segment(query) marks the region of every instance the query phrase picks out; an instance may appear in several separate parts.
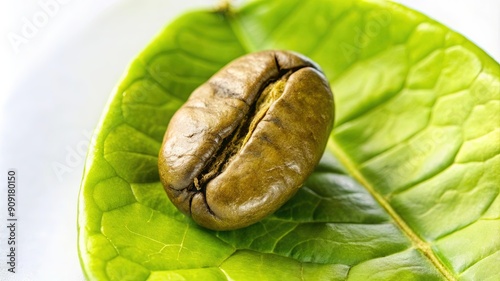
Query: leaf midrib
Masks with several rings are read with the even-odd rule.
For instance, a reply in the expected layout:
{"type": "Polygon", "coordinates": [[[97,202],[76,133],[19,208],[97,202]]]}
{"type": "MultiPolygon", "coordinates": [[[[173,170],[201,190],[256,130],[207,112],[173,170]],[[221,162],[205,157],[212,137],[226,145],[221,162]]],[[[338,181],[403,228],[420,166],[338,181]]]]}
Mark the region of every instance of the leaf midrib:
{"type": "Polygon", "coordinates": [[[348,171],[350,175],[362,185],[381,206],[393,220],[396,226],[407,236],[414,246],[416,248],[428,259],[447,280],[454,281],[458,279],[455,276],[442,262],[436,255],[429,244],[420,237],[404,220],[392,207],[388,201],[379,193],[375,189],[373,185],[367,180],[352,161],[334,140],[329,140],[327,147],[338,159],[348,171]]]}
{"type": "MultiPolygon", "coordinates": [[[[344,151],[340,147],[339,145],[332,140],[330,140],[327,147],[338,159],[347,170],[349,174],[361,184],[381,206],[393,220],[395,224],[408,238],[412,243],[436,268],[444,277],[446,280],[453,281],[458,280],[455,276],[443,263],[436,255],[429,244],[420,237],[404,220],[392,207],[388,201],[380,194],[376,191],[374,187],[364,176],[344,151]]],[[[238,13],[232,14],[225,12],[225,19],[227,20],[228,24],[244,51],[248,53],[257,51],[247,39],[248,37],[241,25],[236,16],[234,16],[238,13]]]]}

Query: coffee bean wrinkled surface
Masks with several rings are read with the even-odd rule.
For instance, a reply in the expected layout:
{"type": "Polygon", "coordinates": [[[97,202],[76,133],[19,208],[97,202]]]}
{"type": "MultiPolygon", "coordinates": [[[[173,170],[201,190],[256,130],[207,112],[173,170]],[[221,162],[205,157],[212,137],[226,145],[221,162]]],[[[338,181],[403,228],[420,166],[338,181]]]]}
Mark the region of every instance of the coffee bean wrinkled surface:
{"type": "Polygon", "coordinates": [[[194,219],[199,225],[215,230],[229,230],[245,227],[257,222],[275,211],[294,195],[318,163],[323,153],[334,119],[333,96],[328,82],[317,65],[309,59],[297,53],[286,51],[264,51],[243,56],[228,64],[193,92],[188,100],[173,116],[166,131],[159,156],[159,169],[161,181],[170,199],[177,208],[194,219]]]}

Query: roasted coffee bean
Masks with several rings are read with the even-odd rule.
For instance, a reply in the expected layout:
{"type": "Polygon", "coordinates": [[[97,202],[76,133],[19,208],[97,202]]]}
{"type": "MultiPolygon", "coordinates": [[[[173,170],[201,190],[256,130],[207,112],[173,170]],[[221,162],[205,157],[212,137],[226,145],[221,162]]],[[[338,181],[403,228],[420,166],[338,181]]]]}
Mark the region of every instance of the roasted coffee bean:
{"type": "Polygon", "coordinates": [[[257,222],[275,211],[294,195],[318,163],[323,153],[334,119],[333,97],[328,82],[317,65],[309,59],[299,54],[287,51],[264,51],[243,56],[228,64],[192,93],[189,99],[172,117],[165,135],[159,156],[159,169],[161,181],[170,199],[177,208],[190,216],[200,225],[213,230],[227,230],[241,228],[257,222]]]}

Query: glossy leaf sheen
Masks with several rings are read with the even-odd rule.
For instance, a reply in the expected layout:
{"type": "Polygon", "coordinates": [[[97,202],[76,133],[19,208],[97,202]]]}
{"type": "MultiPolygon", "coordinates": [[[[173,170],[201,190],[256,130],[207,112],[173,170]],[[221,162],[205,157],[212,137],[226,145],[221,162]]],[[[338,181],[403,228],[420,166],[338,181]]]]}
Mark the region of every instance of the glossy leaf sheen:
{"type": "Polygon", "coordinates": [[[89,280],[465,280],[500,280],[500,174],[500,66],[466,39],[424,16],[394,3],[374,1],[253,1],[231,13],[202,11],[185,14],[169,25],[132,63],[117,88],[105,112],[87,162],[79,203],[79,250],[83,269],[89,280]],[[296,196],[270,217],[248,228],[227,232],[214,232],[201,228],[176,210],[167,197],[158,179],[157,156],[169,119],[194,89],[229,61],[248,52],[271,48],[295,50],[309,56],[320,65],[330,80],[337,104],[336,124],[323,160],[296,196]]]}

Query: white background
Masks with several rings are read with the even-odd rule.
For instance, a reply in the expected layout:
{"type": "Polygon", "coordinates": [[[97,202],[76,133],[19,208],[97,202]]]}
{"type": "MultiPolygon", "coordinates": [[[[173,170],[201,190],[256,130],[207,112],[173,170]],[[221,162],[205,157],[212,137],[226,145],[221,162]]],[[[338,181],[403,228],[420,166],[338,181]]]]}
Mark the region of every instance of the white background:
{"type": "MultiPolygon", "coordinates": [[[[110,92],[119,79],[129,62],[167,22],[188,8],[214,6],[219,0],[185,0],[181,1],[165,0],[35,0],[0,0],[0,280],[83,280],[76,249],[76,211],[78,191],[86,152],[91,133],[97,123],[110,92]],[[15,276],[6,271],[6,184],[6,173],[11,167],[18,171],[18,263],[15,276]],[[21,35],[27,25],[38,20],[39,27],[29,33],[30,38],[18,46],[9,42],[14,34],[21,35]],[[56,3],[46,12],[42,3],[56,3]]],[[[400,2],[419,10],[464,35],[481,47],[499,62],[500,59],[500,1],[494,0],[435,1],[427,0],[416,1],[400,0],[400,2]]]]}

